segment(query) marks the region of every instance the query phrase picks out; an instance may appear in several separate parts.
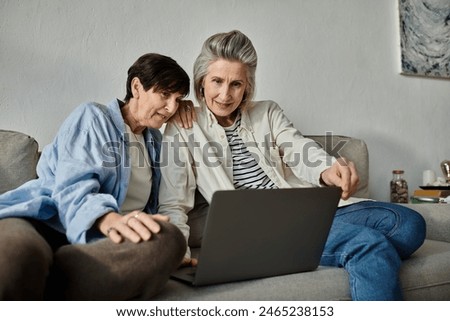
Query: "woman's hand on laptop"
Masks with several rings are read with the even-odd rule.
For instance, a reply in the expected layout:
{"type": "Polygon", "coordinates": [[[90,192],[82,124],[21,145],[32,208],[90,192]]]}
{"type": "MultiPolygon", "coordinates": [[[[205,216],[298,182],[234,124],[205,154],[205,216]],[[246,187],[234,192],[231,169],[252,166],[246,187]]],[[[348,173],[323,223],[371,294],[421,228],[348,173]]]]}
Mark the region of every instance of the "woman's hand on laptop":
{"type": "Polygon", "coordinates": [[[184,257],[180,265],[181,267],[192,266],[197,266],[198,262],[198,260],[194,258],[192,258],[184,257]]]}
{"type": "Polygon", "coordinates": [[[349,161],[344,158],[338,158],[336,162],[332,166],[321,173],[321,180],[325,185],[330,186],[336,186],[341,187],[342,191],[341,199],[345,200],[347,199],[355,192],[359,182],[359,177],[357,173],[356,168],[353,162],[349,161]]]}

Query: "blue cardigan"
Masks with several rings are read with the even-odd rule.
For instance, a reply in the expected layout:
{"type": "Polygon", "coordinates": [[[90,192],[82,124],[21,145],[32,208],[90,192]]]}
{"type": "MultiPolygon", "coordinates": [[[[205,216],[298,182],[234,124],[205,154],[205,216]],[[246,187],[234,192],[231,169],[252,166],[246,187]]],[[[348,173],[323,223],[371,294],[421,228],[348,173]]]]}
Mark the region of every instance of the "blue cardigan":
{"type": "MultiPolygon", "coordinates": [[[[118,100],[114,100],[106,106],[91,102],[78,106],[63,123],[52,143],[44,148],[37,167],[38,178],[28,182],[16,189],[0,195],[0,218],[9,217],[29,217],[44,221],[49,225],[66,235],[70,243],[86,243],[104,236],[93,226],[98,218],[111,211],[118,212],[126,197],[131,170],[128,149],[129,140],[125,134],[125,127],[118,100]]],[[[152,191],[145,212],[156,214],[158,206],[158,194],[161,175],[158,166],[162,135],[158,129],[148,129],[143,132],[152,165],[152,191]]]]}

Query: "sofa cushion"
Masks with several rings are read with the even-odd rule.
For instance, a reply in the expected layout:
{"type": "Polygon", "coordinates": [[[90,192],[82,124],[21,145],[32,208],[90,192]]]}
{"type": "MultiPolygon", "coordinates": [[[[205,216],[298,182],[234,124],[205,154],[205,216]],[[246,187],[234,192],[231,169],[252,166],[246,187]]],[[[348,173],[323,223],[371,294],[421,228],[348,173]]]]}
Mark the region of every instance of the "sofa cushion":
{"type": "Polygon", "coordinates": [[[35,139],[25,134],[19,132],[4,130],[0,130],[0,144],[1,148],[0,159],[0,194],[17,187],[29,180],[36,178],[36,167],[38,159],[38,144],[35,139]]]}
{"type": "Polygon", "coordinates": [[[329,300],[350,300],[348,280],[348,276],[345,270],[339,268],[319,267],[316,271],[245,281],[198,287],[193,287],[174,280],[169,280],[165,288],[153,300],[167,300],[174,301],[179,300],[210,301],[234,301],[238,300],[261,301],[271,301],[312,300],[316,301],[329,300]]]}
{"type": "MultiPolygon", "coordinates": [[[[349,286],[348,273],[342,268],[320,266],[316,271],[245,281],[199,287],[193,287],[174,280],[170,280],[164,290],[153,299],[158,300],[225,300],[229,301],[238,300],[265,300],[269,301],[310,300],[315,301],[320,300],[351,300],[349,286]]],[[[405,300],[450,300],[450,247],[450,243],[430,240],[426,240],[422,247],[408,259],[404,261],[400,273],[400,277],[405,300]]],[[[194,249],[193,254],[197,254],[198,249],[194,249]]]]}
{"type": "Polygon", "coordinates": [[[403,264],[400,272],[401,280],[404,296],[406,300],[424,300],[428,301],[437,300],[450,300],[450,243],[431,240],[427,239],[421,248],[420,248],[407,260],[403,264]]]}

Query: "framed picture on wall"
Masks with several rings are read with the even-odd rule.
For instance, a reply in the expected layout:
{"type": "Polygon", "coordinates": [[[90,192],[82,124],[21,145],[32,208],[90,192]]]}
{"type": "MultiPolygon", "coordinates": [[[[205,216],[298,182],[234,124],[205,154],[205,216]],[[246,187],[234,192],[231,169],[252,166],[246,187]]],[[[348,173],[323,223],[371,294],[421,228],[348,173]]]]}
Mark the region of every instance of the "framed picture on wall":
{"type": "Polygon", "coordinates": [[[407,75],[446,78],[450,78],[450,0],[399,0],[400,37],[401,45],[401,73],[407,75]]]}

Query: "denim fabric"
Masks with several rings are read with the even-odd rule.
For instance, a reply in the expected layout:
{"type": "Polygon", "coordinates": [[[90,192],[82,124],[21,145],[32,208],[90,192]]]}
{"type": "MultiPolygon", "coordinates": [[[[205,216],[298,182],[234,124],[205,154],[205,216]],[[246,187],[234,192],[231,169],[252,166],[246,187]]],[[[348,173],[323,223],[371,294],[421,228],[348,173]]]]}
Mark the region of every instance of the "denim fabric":
{"type": "Polygon", "coordinates": [[[321,259],[321,265],[343,267],[348,271],[350,282],[350,289],[353,300],[401,300],[402,296],[399,278],[399,272],[401,261],[409,256],[424,243],[426,229],[424,220],[420,214],[406,207],[396,204],[370,201],[366,201],[343,207],[338,209],[321,259]]]}

